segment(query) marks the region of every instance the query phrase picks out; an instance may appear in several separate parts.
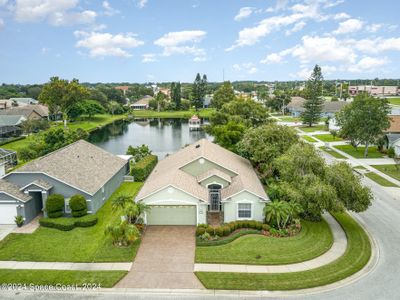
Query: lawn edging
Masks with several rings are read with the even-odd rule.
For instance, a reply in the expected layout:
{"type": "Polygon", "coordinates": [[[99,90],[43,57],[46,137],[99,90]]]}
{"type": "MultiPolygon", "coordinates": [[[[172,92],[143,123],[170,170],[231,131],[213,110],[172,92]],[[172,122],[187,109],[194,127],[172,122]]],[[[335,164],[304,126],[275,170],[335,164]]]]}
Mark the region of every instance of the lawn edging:
{"type": "Polygon", "coordinates": [[[196,246],[207,247],[217,246],[224,245],[230,243],[240,237],[251,234],[262,234],[260,230],[254,229],[245,229],[232,234],[229,236],[225,238],[223,238],[219,240],[204,241],[200,240],[197,236],[196,241],[196,246]]]}
{"type": "Polygon", "coordinates": [[[379,256],[379,251],[375,240],[358,217],[353,218],[354,214],[332,214],[342,227],[345,232],[348,239],[348,244],[344,255],[333,262],[324,266],[306,271],[289,273],[266,274],[252,273],[227,273],[205,272],[196,272],[196,275],[206,288],[217,290],[246,290],[269,291],[279,291],[302,290],[306,292],[311,293],[326,291],[338,288],[360,279],[374,269],[379,256]],[[353,263],[349,266],[349,261],[353,263]]]}

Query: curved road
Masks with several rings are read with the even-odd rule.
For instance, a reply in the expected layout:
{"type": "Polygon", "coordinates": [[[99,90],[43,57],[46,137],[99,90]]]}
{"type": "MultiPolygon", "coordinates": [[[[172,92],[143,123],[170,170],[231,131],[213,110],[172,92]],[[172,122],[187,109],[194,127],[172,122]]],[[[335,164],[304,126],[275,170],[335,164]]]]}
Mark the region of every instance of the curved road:
{"type": "MultiPolygon", "coordinates": [[[[291,299],[341,299],[384,300],[400,299],[400,189],[392,188],[383,188],[372,181],[366,178],[363,183],[371,187],[375,197],[373,204],[366,212],[359,214],[361,220],[375,239],[379,248],[380,256],[376,266],[371,272],[359,280],[351,284],[331,291],[312,294],[307,294],[299,293],[298,295],[290,296],[291,299]]],[[[243,298],[236,295],[231,295],[223,293],[217,295],[217,297],[209,295],[190,295],[190,291],[180,294],[171,295],[159,293],[149,294],[138,291],[131,294],[127,294],[115,292],[82,294],[65,293],[57,294],[57,299],[79,299],[83,298],[88,299],[164,299],[209,299],[213,298],[224,299],[243,298]]],[[[2,299],[15,299],[16,297],[27,299],[47,299],[53,295],[42,293],[20,293],[18,296],[13,293],[2,294],[2,299]]],[[[332,158],[324,155],[328,162],[332,162],[332,158]]],[[[242,297],[248,299],[255,297],[253,296],[244,296],[242,297]]]]}

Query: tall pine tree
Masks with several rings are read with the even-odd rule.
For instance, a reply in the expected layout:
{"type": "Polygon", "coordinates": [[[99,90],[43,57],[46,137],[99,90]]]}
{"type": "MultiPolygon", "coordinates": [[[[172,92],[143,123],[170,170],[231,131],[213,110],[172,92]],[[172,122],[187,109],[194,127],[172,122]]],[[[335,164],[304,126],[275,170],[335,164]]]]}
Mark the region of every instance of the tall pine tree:
{"type": "Polygon", "coordinates": [[[193,104],[197,110],[203,106],[203,102],[205,94],[205,90],[206,82],[204,85],[204,78],[207,82],[207,78],[206,75],[203,75],[203,80],[201,77],[199,73],[197,73],[195,80],[192,87],[192,100],[193,104]]]}
{"type": "Polygon", "coordinates": [[[313,72],[307,82],[305,92],[306,96],[306,100],[304,104],[304,111],[301,115],[302,122],[310,127],[315,124],[320,120],[324,102],[324,99],[322,98],[323,84],[323,78],[322,74],[321,69],[318,65],[315,65],[313,72]]]}
{"type": "Polygon", "coordinates": [[[172,82],[171,85],[171,98],[175,105],[177,111],[178,110],[181,108],[181,86],[180,82],[174,83],[176,82],[172,82]]]}

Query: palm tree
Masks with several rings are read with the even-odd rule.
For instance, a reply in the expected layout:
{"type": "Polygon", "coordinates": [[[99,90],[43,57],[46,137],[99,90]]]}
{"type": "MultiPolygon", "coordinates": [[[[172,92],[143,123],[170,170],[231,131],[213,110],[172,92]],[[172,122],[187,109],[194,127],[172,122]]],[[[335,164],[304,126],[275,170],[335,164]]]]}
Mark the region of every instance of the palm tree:
{"type": "Polygon", "coordinates": [[[137,240],[140,236],[140,233],[136,226],[132,224],[127,223],[126,221],[123,221],[118,224],[112,224],[107,226],[105,230],[105,235],[109,235],[110,236],[112,240],[114,245],[122,246],[126,246],[132,243],[137,240]]]}
{"type": "Polygon", "coordinates": [[[284,223],[284,227],[286,227],[287,224],[291,224],[292,223],[294,219],[298,218],[299,214],[303,212],[304,210],[302,206],[297,202],[293,201],[288,201],[290,202],[287,202],[288,213],[286,219],[284,223]]]}
{"type": "Polygon", "coordinates": [[[275,225],[280,229],[282,228],[282,224],[286,219],[289,212],[288,203],[285,201],[273,201],[265,205],[264,212],[266,221],[268,224],[275,225]]]}
{"type": "Polygon", "coordinates": [[[112,209],[115,211],[117,211],[121,209],[124,209],[128,202],[131,201],[133,202],[132,198],[129,196],[125,195],[121,195],[112,200],[112,209]]]}

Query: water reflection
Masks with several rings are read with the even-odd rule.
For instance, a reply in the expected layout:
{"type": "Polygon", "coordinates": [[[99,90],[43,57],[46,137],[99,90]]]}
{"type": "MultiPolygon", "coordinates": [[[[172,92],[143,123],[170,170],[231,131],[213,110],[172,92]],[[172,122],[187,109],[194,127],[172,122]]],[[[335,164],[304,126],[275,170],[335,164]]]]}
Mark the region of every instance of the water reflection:
{"type": "Polygon", "coordinates": [[[92,133],[89,138],[90,142],[114,154],[124,154],[129,145],[137,146],[143,144],[148,145],[153,152],[158,155],[160,159],[164,158],[166,154],[172,154],[187,144],[190,144],[200,139],[205,138],[212,139],[203,131],[189,131],[188,123],[188,119],[136,119],[131,122],[125,121],[117,121],[92,133]]]}

